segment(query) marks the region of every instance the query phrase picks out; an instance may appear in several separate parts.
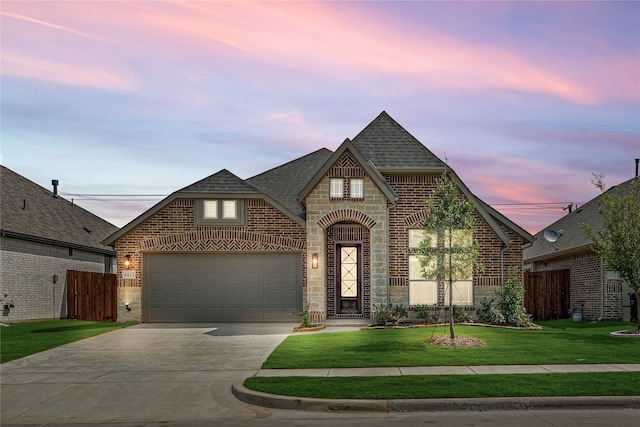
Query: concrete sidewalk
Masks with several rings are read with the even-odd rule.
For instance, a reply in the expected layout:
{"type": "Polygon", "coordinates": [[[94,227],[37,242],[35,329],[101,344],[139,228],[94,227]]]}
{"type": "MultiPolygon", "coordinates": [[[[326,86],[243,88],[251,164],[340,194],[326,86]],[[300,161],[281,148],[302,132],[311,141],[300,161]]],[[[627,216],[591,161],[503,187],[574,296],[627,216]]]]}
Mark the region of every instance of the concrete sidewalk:
{"type": "MultiPolygon", "coordinates": [[[[236,397],[245,402],[264,407],[278,409],[293,409],[334,412],[355,411],[395,412],[434,411],[488,411],[503,410],[594,409],[640,409],[640,396],[592,396],[558,397],[527,397],[428,399],[398,399],[376,400],[350,399],[326,399],[276,395],[254,391],[245,387],[242,381],[234,383],[232,390],[236,397]]],[[[528,374],[561,373],[626,372],[640,371],[640,364],[582,364],[578,365],[514,365],[415,367],[369,368],[284,369],[260,369],[255,376],[261,377],[343,377],[366,376],[444,375],[528,374]]]]}
{"type": "Polygon", "coordinates": [[[441,366],[419,367],[391,367],[369,368],[331,368],[309,369],[260,369],[255,376],[262,377],[284,377],[288,376],[327,377],[379,376],[428,375],[453,375],[496,374],[530,374],[596,372],[635,372],[640,371],[640,364],[578,364],[574,365],[499,365],[477,366],[441,366]]]}

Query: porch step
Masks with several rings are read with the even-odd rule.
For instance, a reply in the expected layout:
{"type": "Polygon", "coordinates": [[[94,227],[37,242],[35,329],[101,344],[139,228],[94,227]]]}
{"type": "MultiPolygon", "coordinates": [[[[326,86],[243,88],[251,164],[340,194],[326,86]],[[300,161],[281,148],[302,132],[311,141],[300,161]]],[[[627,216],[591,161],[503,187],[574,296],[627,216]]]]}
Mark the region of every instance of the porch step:
{"type": "Polygon", "coordinates": [[[333,318],[327,319],[324,323],[328,327],[360,327],[369,326],[371,323],[369,319],[363,318],[333,318]]]}

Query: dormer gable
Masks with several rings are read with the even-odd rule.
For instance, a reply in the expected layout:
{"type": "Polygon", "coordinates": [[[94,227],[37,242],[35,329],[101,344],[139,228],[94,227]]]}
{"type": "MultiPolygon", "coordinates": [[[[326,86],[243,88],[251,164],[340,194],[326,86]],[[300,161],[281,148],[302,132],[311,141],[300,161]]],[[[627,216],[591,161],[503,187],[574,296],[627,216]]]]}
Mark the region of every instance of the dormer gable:
{"type": "Polygon", "coordinates": [[[352,178],[363,177],[368,176],[385,196],[389,203],[393,204],[397,201],[398,196],[385,180],[372,163],[367,161],[351,141],[348,137],[343,143],[331,156],[318,171],[299,194],[298,200],[304,207],[306,198],[324,177],[330,175],[335,177],[352,178]]]}

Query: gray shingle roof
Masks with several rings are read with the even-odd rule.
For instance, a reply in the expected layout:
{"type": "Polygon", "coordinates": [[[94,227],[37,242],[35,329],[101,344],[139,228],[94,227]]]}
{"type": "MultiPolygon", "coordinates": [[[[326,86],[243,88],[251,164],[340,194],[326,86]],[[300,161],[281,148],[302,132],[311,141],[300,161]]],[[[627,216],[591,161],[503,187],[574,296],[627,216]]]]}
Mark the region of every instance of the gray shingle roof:
{"type": "Polygon", "coordinates": [[[376,168],[382,172],[393,170],[401,170],[406,169],[411,170],[422,169],[431,170],[444,168],[445,164],[384,111],[359,133],[352,141],[363,156],[374,164],[376,168]]]}
{"type": "MultiPolygon", "coordinates": [[[[243,181],[227,170],[223,170],[174,193],[106,239],[110,245],[123,235],[176,198],[183,197],[205,197],[201,193],[243,193],[269,199],[284,208],[296,220],[304,217],[304,210],[298,198],[303,196],[322,175],[322,171],[331,166],[332,157],[347,149],[352,151],[393,203],[398,197],[380,173],[427,173],[446,170],[446,165],[384,111],[351,141],[347,139],[335,153],[327,149],[321,149],[243,181]]],[[[503,240],[508,240],[507,236],[491,218],[495,218],[514,229],[528,241],[532,238],[529,234],[483,203],[479,203],[478,209],[503,240]]],[[[461,182],[461,187],[472,197],[476,199],[461,182]]]]}
{"type": "Polygon", "coordinates": [[[4,235],[61,244],[109,254],[113,254],[113,249],[100,243],[103,239],[119,229],[115,226],[84,209],[59,196],[53,198],[53,193],[11,170],[0,165],[1,208],[0,227],[4,235]]]}
{"type": "Polygon", "coordinates": [[[191,193],[195,192],[218,193],[257,193],[256,189],[249,185],[244,181],[226,169],[220,171],[186,187],[185,187],[177,192],[187,192],[191,193]]]}
{"type": "Polygon", "coordinates": [[[296,215],[300,216],[303,214],[303,210],[297,200],[297,196],[302,189],[311,179],[332,154],[330,150],[324,148],[248,179],[247,182],[264,192],[296,215]]]}
{"type": "MultiPolygon", "coordinates": [[[[523,251],[523,258],[524,262],[531,262],[536,260],[561,256],[567,253],[575,252],[588,249],[594,242],[584,234],[580,225],[582,223],[590,224],[596,231],[602,228],[602,219],[598,209],[602,194],[583,205],[574,211],[566,215],[534,235],[534,243],[523,251]],[[562,235],[553,245],[544,238],[544,233],[546,230],[563,231],[562,235]]],[[[627,191],[633,179],[631,179],[611,188],[606,192],[627,191]]]]}

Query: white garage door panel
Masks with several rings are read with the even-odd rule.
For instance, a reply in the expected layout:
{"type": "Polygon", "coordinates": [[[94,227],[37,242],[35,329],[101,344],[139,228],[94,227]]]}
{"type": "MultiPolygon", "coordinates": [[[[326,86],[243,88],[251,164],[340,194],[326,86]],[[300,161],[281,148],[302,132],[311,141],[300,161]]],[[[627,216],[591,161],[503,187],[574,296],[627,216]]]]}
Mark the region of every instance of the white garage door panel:
{"type": "Polygon", "coordinates": [[[143,277],[145,322],[242,321],[246,322],[269,321],[297,321],[290,313],[300,311],[302,297],[301,258],[300,254],[287,253],[283,254],[148,254],[144,256],[144,270],[143,277]]]}

